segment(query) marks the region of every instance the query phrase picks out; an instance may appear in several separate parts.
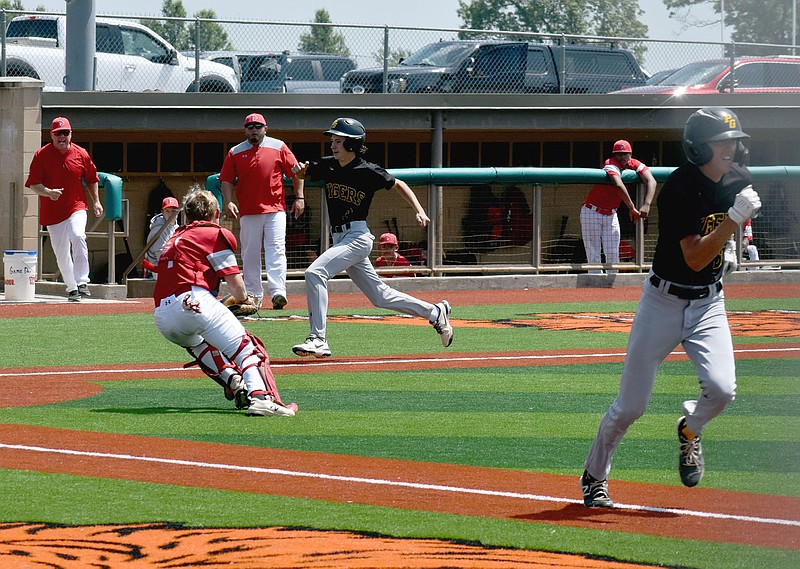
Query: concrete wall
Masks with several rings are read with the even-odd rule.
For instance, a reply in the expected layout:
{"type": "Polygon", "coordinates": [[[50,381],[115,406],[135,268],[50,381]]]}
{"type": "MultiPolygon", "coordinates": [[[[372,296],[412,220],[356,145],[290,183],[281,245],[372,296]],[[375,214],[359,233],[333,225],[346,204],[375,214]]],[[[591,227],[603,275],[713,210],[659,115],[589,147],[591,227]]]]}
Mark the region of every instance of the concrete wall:
{"type": "Polygon", "coordinates": [[[0,172],[0,250],[13,249],[36,250],[38,231],[38,195],[24,187],[33,155],[41,147],[41,89],[43,82],[27,78],[11,77],[0,77],[0,172]]]}

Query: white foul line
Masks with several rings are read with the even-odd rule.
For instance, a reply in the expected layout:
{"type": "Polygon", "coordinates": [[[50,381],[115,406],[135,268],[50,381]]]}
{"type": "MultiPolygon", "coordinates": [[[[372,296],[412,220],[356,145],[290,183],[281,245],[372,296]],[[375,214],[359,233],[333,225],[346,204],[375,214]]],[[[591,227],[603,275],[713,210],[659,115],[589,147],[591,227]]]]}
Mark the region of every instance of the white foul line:
{"type": "MultiPolygon", "coordinates": [[[[435,357],[406,358],[400,359],[339,360],[311,361],[306,360],[300,363],[270,363],[272,369],[297,368],[338,367],[349,366],[425,363],[468,362],[523,360],[554,360],[625,357],[626,352],[611,352],[607,353],[559,354],[523,354],[488,356],[463,356],[439,358],[435,357]]],[[[160,367],[136,369],[97,369],[57,370],[34,372],[10,372],[0,373],[0,377],[21,377],[67,375],[140,373],[144,372],[151,373],[180,372],[184,371],[197,372],[198,368],[192,367],[186,368],[182,367],[160,367]]],[[[740,348],[734,350],[736,354],[753,353],[779,353],[800,352],[800,347],[786,347],[782,348],[760,348],[756,349],[740,348]]],[[[684,351],[674,351],[669,355],[685,355],[684,351]]]]}
{"type": "MultiPolygon", "coordinates": [[[[281,469],[234,465],[122,454],[72,450],[0,443],[0,448],[4,448],[25,451],[135,461],[224,470],[237,471],[286,476],[385,486],[391,486],[435,491],[509,498],[534,501],[576,504],[583,504],[582,500],[576,500],[551,496],[481,489],[370,478],[353,477],[321,473],[292,471],[281,469]]],[[[667,513],[685,516],[800,527],[800,521],[678,509],[616,503],[615,508],[661,513],[667,513]]]]}

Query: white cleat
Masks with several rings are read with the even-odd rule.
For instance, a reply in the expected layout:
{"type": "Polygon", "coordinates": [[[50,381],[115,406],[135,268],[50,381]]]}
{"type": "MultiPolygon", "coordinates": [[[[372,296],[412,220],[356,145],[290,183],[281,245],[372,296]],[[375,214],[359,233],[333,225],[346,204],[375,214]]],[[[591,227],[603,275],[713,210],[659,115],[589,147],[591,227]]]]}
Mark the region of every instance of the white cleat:
{"type": "Polygon", "coordinates": [[[331,352],[327,343],[325,340],[312,335],[307,338],[305,342],[294,346],[292,349],[295,354],[302,357],[313,356],[320,358],[331,356],[331,352]]]}
{"type": "Polygon", "coordinates": [[[439,309],[439,313],[435,321],[430,321],[431,324],[440,336],[441,341],[443,346],[448,348],[452,343],[454,332],[452,327],[449,322],[449,317],[451,310],[449,303],[445,300],[443,300],[435,305],[439,309]]]}
{"type": "Polygon", "coordinates": [[[263,399],[251,398],[247,413],[248,416],[277,416],[294,417],[296,413],[294,408],[282,405],[273,401],[269,396],[263,399]]]}

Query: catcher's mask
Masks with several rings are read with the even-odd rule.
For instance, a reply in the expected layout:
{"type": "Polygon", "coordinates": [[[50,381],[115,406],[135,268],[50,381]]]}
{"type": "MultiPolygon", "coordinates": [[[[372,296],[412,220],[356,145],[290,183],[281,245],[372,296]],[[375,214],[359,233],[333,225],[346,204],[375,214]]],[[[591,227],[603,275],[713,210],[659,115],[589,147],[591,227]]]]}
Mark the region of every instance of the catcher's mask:
{"type": "Polygon", "coordinates": [[[323,133],[327,136],[337,135],[345,138],[343,145],[346,150],[358,154],[363,154],[366,150],[365,142],[366,138],[366,131],[363,125],[355,119],[343,117],[335,119],[328,130],[323,133]]]}
{"type": "Polygon", "coordinates": [[[714,155],[708,143],[731,139],[737,139],[737,148],[734,160],[744,166],[747,162],[749,153],[747,148],[741,140],[751,137],[742,131],[738,117],[731,110],[721,107],[707,107],[697,111],[690,116],[685,125],[683,137],[683,148],[688,160],[697,166],[701,166],[709,162],[714,155]]]}

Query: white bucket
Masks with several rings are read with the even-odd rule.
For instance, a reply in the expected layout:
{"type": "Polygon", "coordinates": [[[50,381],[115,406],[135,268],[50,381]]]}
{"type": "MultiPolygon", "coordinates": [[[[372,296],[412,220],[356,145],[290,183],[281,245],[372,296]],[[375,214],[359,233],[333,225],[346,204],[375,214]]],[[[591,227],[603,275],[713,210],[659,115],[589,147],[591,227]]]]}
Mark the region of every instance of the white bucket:
{"type": "Polygon", "coordinates": [[[5,285],[5,300],[33,301],[35,297],[35,288],[37,272],[37,251],[6,250],[3,257],[5,285]]]}

